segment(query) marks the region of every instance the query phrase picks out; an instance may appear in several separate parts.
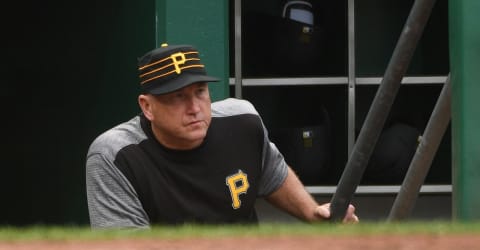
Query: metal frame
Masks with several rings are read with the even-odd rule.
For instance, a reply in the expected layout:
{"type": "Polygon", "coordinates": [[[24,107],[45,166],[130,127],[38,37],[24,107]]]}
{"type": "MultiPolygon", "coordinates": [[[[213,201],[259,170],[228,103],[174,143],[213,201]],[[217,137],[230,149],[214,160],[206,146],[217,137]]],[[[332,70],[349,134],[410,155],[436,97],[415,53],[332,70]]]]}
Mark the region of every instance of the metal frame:
{"type": "Polygon", "coordinates": [[[235,18],[234,16],[235,38],[235,98],[242,98],[242,36],[241,17],[242,13],[241,6],[241,0],[235,0],[235,8],[234,12],[235,18]]]}
{"type": "MultiPolygon", "coordinates": [[[[242,86],[283,86],[306,85],[345,85],[349,82],[347,77],[310,77],[312,78],[306,77],[300,77],[298,78],[249,78],[241,80],[242,86]]],[[[230,85],[234,85],[237,86],[238,81],[234,78],[230,78],[229,81],[230,85]]]]}
{"type": "Polygon", "coordinates": [[[348,140],[347,144],[348,148],[348,156],[350,156],[352,152],[355,141],[355,98],[356,86],[355,47],[355,0],[348,0],[348,132],[347,130],[348,140]]]}
{"type": "MultiPolygon", "coordinates": [[[[242,28],[241,24],[242,18],[241,0],[234,0],[235,8],[234,13],[235,41],[235,67],[234,78],[229,78],[229,85],[235,85],[235,97],[242,98],[242,90],[243,86],[291,86],[314,85],[348,85],[348,91],[347,130],[348,140],[347,144],[348,152],[348,157],[351,153],[355,142],[355,119],[356,85],[379,85],[382,81],[384,77],[356,77],[355,38],[355,0],[348,0],[347,7],[348,29],[348,75],[344,77],[310,77],[288,78],[284,77],[274,78],[243,78],[242,73],[242,28]]],[[[407,76],[402,79],[402,84],[443,84],[446,80],[448,76],[407,76]]],[[[372,193],[398,192],[400,186],[391,185],[393,186],[360,186],[357,191],[372,193]]],[[[432,192],[445,193],[451,193],[451,185],[434,185],[423,188],[421,192],[427,192],[425,190],[438,190],[432,192]]],[[[329,190],[336,187],[315,186],[311,186],[306,188],[312,193],[322,193],[327,192],[323,189],[329,190]]],[[[332,194],[332,192],[328,191],[327,193],[332,194]]]]}
{"type": "MultiPolygon", "coordinates": [[[[358,186],[355,193],[358,194],[396,194],[400,191],[401,187],[400,185],[362,185],[358,186]]],[[[447,194],[452,192],[452,185],[423,185],[420,189],[420,193],[425,194],[447,194]]],[[[309,193],[319,195],[324,195],[322,194],[329,195],[334,194],[337,188],[336,186],[307,186],[306,189],[309,193]]]]}

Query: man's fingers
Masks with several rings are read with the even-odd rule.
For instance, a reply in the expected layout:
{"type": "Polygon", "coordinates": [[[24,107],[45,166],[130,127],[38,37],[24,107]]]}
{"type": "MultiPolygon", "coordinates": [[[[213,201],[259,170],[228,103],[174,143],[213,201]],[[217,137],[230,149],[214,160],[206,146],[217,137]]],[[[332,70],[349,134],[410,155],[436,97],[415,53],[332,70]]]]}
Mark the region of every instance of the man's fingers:
{"type": "Polygon", "coordinates": [[[354,206],[350,204],[348,208],[347,207],[347,212],[343,221],[345,223],[357,223],[359,220],[357,216],[355,214],[355,208],[354,206]]]}
{"type": "Polygon", "coordinates": [[[317,207],[315,211],[316,215],[317,216],[323,218],[321,219],[326,219],[330,218],[331,213],[330,212],[330,203],[327,203],[317,207]]]}
{"type": "MultiPolygon", "coordinates": [[[[315,211],[315,215],[320,218],[325,220],[330,218],[331,214],[330,209],[330,203],[326,203],[317,207],[315,211]]],[[[347,207],[347,212],[344,219],[343,220],[344,223],[357,223],[359,220],[357,216],[355,214],[355,208],[353,205],[349,205],[348,209],[347,207]]]]}

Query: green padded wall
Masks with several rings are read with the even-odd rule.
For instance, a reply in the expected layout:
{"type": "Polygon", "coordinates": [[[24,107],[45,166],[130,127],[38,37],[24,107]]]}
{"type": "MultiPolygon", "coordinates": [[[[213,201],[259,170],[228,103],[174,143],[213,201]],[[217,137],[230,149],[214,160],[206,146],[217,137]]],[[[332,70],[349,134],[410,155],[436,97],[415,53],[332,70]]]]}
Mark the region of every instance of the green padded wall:
{"type": "Polygon", "coordinates": [[[452,94],[453,168],[453,217],[460,220],[480,220],[480,198],[478,194],[480,187],[480,103],[479,99],[480,89],[480,18],[480,0],[458,0],[449,2],[450,29],[450,46],[452,90],[452,94]]]}
{"type": "Polygon", "coordinates": [[[223,99],[229,96],[228,80],[229,70],[228,13],[229,1],[221,0],[156,0],[157,22],[157,46],[165,42],[171,44],[190,44],[195,46],[200,52],[200,56],[206,67],[208,74],[220,78],[222,82],[209,84],[212,100],[216,100],[223,99]]]}

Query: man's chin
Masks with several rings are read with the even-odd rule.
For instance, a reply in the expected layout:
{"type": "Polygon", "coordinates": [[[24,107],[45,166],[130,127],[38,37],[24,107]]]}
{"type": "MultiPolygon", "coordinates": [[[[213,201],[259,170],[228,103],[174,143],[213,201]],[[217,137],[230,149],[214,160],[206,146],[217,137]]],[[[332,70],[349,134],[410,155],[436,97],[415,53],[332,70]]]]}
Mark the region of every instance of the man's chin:
{"type": "Polygon", "coordinates": [[[203,130],[198,130],[192,131],[190,132],[188,138],[192,141],[203,141],[206,136],[206,130],[202,129],[203,130]]]}

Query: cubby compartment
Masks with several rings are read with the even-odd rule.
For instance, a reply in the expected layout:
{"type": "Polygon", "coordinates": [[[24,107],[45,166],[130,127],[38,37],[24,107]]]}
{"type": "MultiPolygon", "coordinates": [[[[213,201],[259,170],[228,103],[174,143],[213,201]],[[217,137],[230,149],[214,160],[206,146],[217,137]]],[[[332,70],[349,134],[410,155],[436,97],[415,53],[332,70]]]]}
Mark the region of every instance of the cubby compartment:
{"type": "MultiPolygon", "coordinates": [[[[393,52],[413,4],[414,0],[397,0],[393,1],[375,0],[364,0],[360,1],[355,1],[355,40],[356,62],[356,73],[357,77],[374,77],[383,75],[393,52]]],[[[449,71],[448,36],[448,0],[438,0],[435,5],[416,48],[407,72],[407,76],[418,76],[447,75],[449,71]]]]}
{"type": "MultiPolygon", "coordinates": [[[[363,184],[401,184],[404,176],[415,153],[416,148],[429,120],[442,88],[441,84],[431,84],[403,84],[400,88],[394,102],[366,169],[363,180],[363,184]]],[[[451,184],[451,174],[450,129],[447,130],[432,163],[429,173],[425,181],[426,184],[433,184],[440,185],[451,184]]],[[[364,85],[357,87],[356,124],[356,136],[358,134],[366,117],[379,85],[364,85]]]]}
{"type": "MultiPolygon", "coordinates": [[[[230,95],[246,99],[255,105],[270,133],[270,138],[279,148],[288,162],[308,187],[336,185],[345,167],[351,150],[365,119],[414,1],[410,0],[383,1],[379,0],[345,1],[283,1],[271,0],[261,1],[241,0],[241,11],[235,10],[235,1],[231,0],[230,9],[230,95]],[[240,32],[235,35],[235,20],[241,22],[240,32]],[[241,54],[236,55],[235,43],[241,43],[241,54]],[[235,63],[241,62],[241,72],[235,72],[235,63]],[[241,93],[235,93],[240,85],[241,93]]],[[[449,71],[448,38],[448,0],[438,0],[433,10],[415,52],[386,123],[362,180],[362,185],[399,185],[412,158],[419,138],[424,130],[449,71]]],[[[444,136],[425,183],[435,185],[451,185],[451,149],[449,128],[444,136]]]]}
{"type": "MultiPolygon", "coordinates": [[[[347,72],[347,25],[346,21],[347,9],[346,1],[289,1],[267,0],[263,1],[243,0],[241,4],[242,68],[242,77],[249,78],[301,77],[346,76],[347,72]]],[[[234,46],[230,47],[230,75],[233,76],[235,59],[234,46]]],[[[234,4],[231,0],[230,9],[231,24],[234,24],[234,4]]],[[[234,25],[230,25],[231,29],[230,35],[231,46],[235,39],[234,32],[234,25]]]]}

